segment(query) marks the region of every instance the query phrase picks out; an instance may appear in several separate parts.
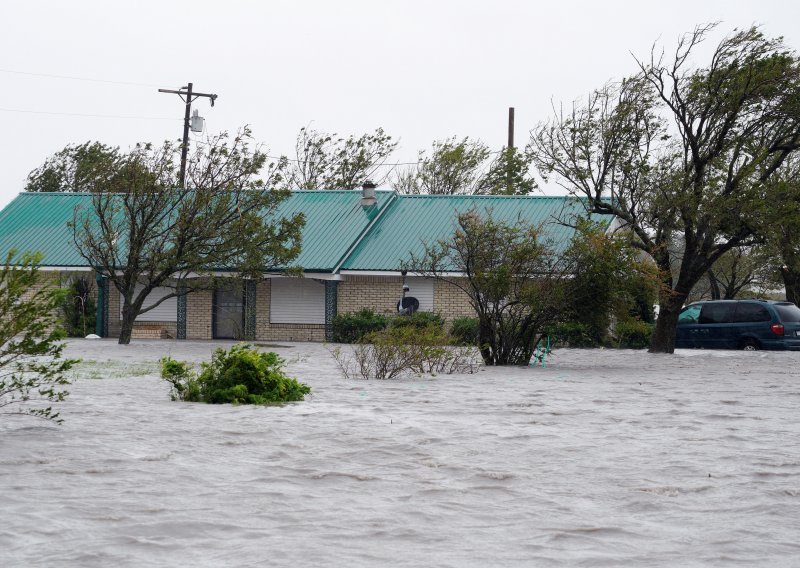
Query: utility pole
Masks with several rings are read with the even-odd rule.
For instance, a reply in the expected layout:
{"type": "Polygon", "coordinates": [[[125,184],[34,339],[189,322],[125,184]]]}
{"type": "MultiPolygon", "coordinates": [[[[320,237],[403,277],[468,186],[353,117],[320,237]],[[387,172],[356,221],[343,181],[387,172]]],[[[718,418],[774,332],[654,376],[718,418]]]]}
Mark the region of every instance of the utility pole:
{"type": "Polygon", "coordinates": [[[158,92],[174,94],[178,94],[185,103],[185,110],[181,159],[180,182],[182,188],[185,184],[186,163],[188,151],[188,138],[190,126],[191,105],[194,100],[200,97],[209,97],[212,108],[218,95],[214,94],[192,92],[193,85],[190,81],[187,86],[183,87],[179,90],[158,89],[158,92]]]}
{"type": "Polygon", "coordinates": [[[515,111],[514,107],[509,107],[508,118],[508,142],[507,146],[509,149],[514,148],[514,117],[515,111]]]}

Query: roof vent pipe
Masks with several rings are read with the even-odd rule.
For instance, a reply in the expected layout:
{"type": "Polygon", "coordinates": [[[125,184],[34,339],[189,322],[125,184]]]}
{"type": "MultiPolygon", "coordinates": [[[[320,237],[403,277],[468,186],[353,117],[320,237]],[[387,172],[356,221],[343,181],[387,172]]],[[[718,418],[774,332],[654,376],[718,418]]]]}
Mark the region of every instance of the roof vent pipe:
{"type": "Polygon", "coordinates": [[[362,186],[362,194],[361,205],[364,207],[368,207],[372,206],[376,204],[375,190],[376,186],[371,180],[366,180],[362,186]]]}

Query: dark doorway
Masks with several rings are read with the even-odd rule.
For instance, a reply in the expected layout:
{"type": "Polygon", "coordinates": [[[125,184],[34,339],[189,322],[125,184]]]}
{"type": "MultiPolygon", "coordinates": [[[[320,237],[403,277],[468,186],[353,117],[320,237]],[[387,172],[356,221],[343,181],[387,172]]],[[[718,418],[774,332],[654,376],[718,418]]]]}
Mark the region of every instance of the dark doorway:
{"type": "Polygon", "coordinates": [[[213,312],[213,339],[242,339],[244,335],[244,313],[243,290],[241,286],[221,287],[214,291],[213,312]]]}

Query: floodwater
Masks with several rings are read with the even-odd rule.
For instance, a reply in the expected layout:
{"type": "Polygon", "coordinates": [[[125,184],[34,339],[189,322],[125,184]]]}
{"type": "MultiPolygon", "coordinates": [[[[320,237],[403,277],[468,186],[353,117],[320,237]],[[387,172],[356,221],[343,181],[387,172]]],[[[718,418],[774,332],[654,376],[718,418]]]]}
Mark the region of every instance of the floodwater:
{"type": "Polygon", "coordinates": [[[141,342],[122,348],[109,341],[78,341],[69,344],[69,355],[85,358],[67,401],[60,405],[63,426],[20,418],[0,419],[0,566],[152,567],[163,566],[434,566],[438,567],[541,566],[799,566],[800,558],[800,353],[681,351],[672,356],[633,351],[561,350],[550,356],[547,368],[489,368],[474,374],[382,381],[343,380],[324,345],[296,343],[273,348],[287,359],[289,373],[313,387],[308,401],[280,407],[213,406],[169,401],[167,384],[157,378],[156,361],[164,355],[195,361],[207,360],[215,344],[204,342],[141,342]]]}

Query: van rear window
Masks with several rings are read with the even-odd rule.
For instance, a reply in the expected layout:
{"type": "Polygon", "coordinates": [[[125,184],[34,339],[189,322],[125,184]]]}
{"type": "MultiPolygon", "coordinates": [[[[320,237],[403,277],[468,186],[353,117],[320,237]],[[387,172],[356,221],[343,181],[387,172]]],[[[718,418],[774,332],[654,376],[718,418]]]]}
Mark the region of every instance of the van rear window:
{"type": "Polygon", "coordinates": [[[784,304],[773,304],[778,313],[783,323],[795,323],[800,322],[800,309],[796,305],[789,303],[784,304]]]}

